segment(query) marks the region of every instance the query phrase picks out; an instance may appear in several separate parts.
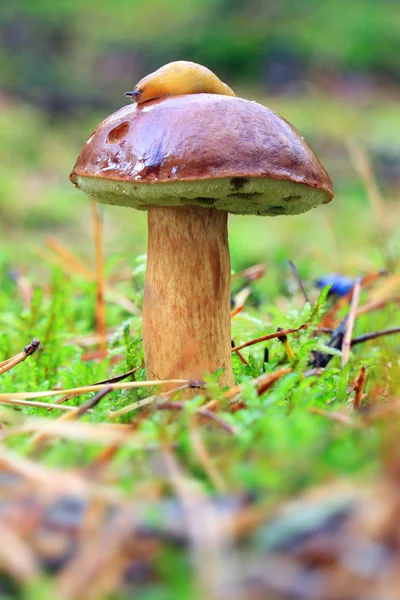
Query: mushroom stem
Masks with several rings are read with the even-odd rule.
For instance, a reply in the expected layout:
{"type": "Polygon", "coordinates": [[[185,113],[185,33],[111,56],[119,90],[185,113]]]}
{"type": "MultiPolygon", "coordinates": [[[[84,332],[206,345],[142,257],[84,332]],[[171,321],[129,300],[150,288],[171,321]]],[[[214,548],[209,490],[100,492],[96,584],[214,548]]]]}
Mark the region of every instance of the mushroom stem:
{"type": "Polygon", "coordinates": [[[209,208],[148,206],[148,253],[143,316],[143,338],[147,373],[154,378],[166,379],[176,377],[199,380],[204,373],[224,369],[218,380],[221,385],[231,387],[234,383],[231,358],[230,291],[231,276],[227,229],[227,212],[209,208]]]}

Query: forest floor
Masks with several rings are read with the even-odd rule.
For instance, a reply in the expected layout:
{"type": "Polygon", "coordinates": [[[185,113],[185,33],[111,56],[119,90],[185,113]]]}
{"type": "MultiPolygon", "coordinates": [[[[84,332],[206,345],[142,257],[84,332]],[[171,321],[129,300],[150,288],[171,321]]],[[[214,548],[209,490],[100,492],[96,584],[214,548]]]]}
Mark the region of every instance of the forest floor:
{"type": "Polygon", "coordinates": [[[1,103],[0,196],[0,598],[125,599],[138,592],[144,600],[234,597],[247,599],[398,599],[400,546],[399,364],[400,288],[398,221],[400,216],[398,167],[400,158],[391,136],[400,121],[400,111],[392,103],[351,106],[321,98],[273,99],[268,104],[293,122],[310,142],[333,178],[336,196],[331,203],[299,217],[230,217],[230,243],[232,258],[232,335],[236,345],[264,338],[232,354],[236,388],[220,390],[215,373],[192,400],[180,403],[179,392],[165,399],[146,378],[141,339],[141,316],[146,258],[146,214],[127,209],[96,207],[69,184],[68,174],[79,151],[100,115],[75,123],[51,122],[27,106],[1,103]],[[290,329],[286,343],[274,335],[278,328],[290,329]],[[332,288],[328,284],[332,273],[339,276],[332,288]]]}

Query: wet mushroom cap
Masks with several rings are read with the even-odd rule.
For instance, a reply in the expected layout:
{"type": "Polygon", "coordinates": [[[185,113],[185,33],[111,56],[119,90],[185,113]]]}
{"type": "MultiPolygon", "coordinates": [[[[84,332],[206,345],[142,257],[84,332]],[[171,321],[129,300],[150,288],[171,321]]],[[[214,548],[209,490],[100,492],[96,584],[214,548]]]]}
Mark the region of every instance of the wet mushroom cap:
{"type": "Polygon", "coordinates": [[[77,160],[70,177],[72,182],[89,196],[100,202],[133,207],[144,210],[150,205],[169,206],[197,206],[212,207],[232,213],[269,215],[302,213],[320,204],[329,202],[333,196],[332,183],[326,171],[297,130],[284,119],[269,109],[257,103],[238,98],[213,94],[195,94],[182,96],[168,97],[140,105],[132,104],[123,107],[100,123],[88,140],[77,160]]]}

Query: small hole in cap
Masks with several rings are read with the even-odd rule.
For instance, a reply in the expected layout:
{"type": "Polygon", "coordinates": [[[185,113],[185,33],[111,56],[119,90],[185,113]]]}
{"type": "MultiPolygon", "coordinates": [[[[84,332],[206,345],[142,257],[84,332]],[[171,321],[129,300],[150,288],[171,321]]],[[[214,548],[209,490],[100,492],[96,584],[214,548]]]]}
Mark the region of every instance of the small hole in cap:
{"type": "Polygon", "coordinates": [[[124,122],[119,125],[110,131],[107,137],[107,143],[115,143],[121,141],[127,134],[129,130],[129,124],[128,122],[124,122]]]}

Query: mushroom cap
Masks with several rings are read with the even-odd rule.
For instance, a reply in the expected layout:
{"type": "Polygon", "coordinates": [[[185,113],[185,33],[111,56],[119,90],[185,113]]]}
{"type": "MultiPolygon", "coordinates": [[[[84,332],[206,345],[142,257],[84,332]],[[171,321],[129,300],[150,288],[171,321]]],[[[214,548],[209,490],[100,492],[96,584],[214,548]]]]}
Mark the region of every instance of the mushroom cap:
{"type": "Polygon", "coordinates": [[[76,162],[70,177],[71,181],[93,199],[104,203],[123,205],[145,210],[148,205],[178,206],[189,205],[212,207],[233,213],[270,215],[302,213],[333,198],[332,183],[328,174],[298,131],[283,118],[271,110],[257,103],[239,98],[214,94],[192,94],[158,99],[139,106],[132,104],[123,107],[100,123],[88,139],[76,162]]]}

